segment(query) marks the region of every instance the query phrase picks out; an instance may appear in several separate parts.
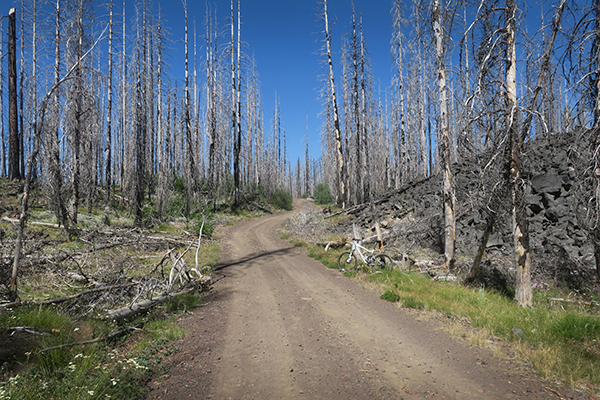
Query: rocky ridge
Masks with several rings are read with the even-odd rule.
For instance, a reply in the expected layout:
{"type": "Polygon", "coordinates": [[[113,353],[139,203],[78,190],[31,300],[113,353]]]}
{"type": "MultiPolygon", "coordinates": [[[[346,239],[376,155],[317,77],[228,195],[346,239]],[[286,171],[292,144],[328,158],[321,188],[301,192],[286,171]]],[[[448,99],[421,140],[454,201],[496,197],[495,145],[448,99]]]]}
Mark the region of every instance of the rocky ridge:
{"type": "MultiPolygon", "coordinates": [[[[591,150],[589,132],[576,133],[541,137],[526,143],[522,155],[523,169],[527,177],[526,196],[534,278],[561,280],[572,287],[595,279],[595,265],[593,247],[589,241],[582,215],[582,198],[589,198],[591,194],[586,192],[585,171],[590,166],[591,150]]],[[[442,183],[439,173],[400,189],[377,201],[377,213],[380,224],[392,245],[404,251],[415,246],[434,250],[442,257],[443,247],[442,183]]],[[[503,178],[498,167],[495,174],[488,171],[491,157],[453,164],[456,188],[456,253],[464,267],[470,266],[482,238],[490,205],[498,194],[492,191],[503,178]]],[[[499,267],[504,256],[512,255],[511,211],[504,205],[499,207],[498,219],[487,245],[488,265],[499,267]]],[[[373,219],[368,207],[349,213],[350,217],[343,225],[357,224],[364,232],[374,231],[373,219]]]]}

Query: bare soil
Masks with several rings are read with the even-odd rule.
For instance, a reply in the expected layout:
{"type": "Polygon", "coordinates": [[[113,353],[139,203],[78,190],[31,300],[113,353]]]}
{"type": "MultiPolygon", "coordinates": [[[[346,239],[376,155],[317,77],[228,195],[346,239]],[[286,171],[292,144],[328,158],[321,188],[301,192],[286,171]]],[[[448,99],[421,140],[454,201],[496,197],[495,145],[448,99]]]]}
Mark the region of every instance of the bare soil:
{"type": "MultiPolygon", "coordinates": [[[[306,251],[280,239],[276,229],[291,215],[287,213],[245,221],[222,230],[223,252],[214,277],[213,290],[206,295],[204,305],[183,317],[180,322],[189,332],[176,346],[181,350],[165,358],[169,373],[154,378],[149,384],[151,390],[147,399],[394,399],[540,399],[583,398],[565,388],[552,386],[536,378],[529,368],[519,363],[495,359],[489,350],[470,347],[444,333],[441,318],[422,319],[392,303],[379,299],[377,294],[358,285],[341,274],[306,256],[306,251]]],[[[307,202],[295,202],[295,211],[312,205],[307,202]]]]}

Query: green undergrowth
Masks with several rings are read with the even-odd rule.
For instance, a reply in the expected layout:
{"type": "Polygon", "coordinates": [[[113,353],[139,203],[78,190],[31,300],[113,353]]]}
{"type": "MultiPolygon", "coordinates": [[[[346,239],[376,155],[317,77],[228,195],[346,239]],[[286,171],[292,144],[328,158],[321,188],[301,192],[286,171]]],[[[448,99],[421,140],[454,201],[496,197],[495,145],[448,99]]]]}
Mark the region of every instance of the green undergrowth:
{"type": "Polygon", "coordinates": [[[5,361],[0,370],[0,399],[22,400],[31,399],[73,400],[88,399],[142,399],[147,393],[146,381],[154,374],[163,374],[168,372],[162,361],[162,357],[179,351],[173,341],[184,336],[186,331],[177,324],[177,315],[200,305],[202,300],[196,294],[186,294],[177,297],[145,315],[139,316],[121,326],[109,321],[93,319],[74,321],[51,307],[38,307],[17,309],[11,312],[1,311],[0,316],[0,327],[29,327],[38,333],[33,335],[19,331],[10,336],[11,329],[5,329],[0,335],[0,343],[4,346],[19,346],[11,360],[5,361]],[[107,337],[119,329],[125,333],[94,343],[43,350],[53,347],[107,337]]]}
{"type": "Polygon", "coordinates": [[[598,302],[580,305],[571,304],[567,307],[563,304],[558,305],[550,302],[547,292],[534,291],[534,306],[530,308],[519,307],[513,299],[499,293],[481,288],[474,289],[455,283],[434,281],[423,275],[395,270],[390,273],[368,275],[368,281],[379,284],[384,300],[397,301],[404,307],[422,309],[439,312],[448,317],[467,322],[491,335],[518,344],[519,352],[531,361],[540,375],[545,378],[556,377],[575,386],[587,383],[600,385],[600,322],[598,302]]]}
{"type": "Polygon", "coordinates": [[[337,260],[339,256],[344,250],[331,249],[327,251],[322,247],[320,246],[303,245],[301,242],[295,242],[295,246],[302,246],[307,247],[309,251],[308,256],[315,259],[319,261],[329,268],[338,269],[337,260]]]}
{"type": "MultiPolygon", "coordinates": [[[[491,342],[487,338],[496,337],[511,343],[517,356],[529,359],[540,376],[546,379],[556,379],[576,387],[598,387],[600,383],[600,299],[598,291],[587,296],[593,301],[577,302],[558,302],[554,299],[568,296],[555,290],[534,290],[534,306],[529,308],[519,307],[509,294],[478,288],[467,287],[459,283],[434,281],[422,274],[395,269],[389,272],[366,275],[359,272],[344,272],[347,277],[365,281],[380,292],[382,299],[398,303],[402,307],[439,313],[452,322],[473,326],[486,338],[484,342],[491,342]]],[[[326,252],[320,247],[294,241],[294,245],[308,247],[310,256],[320,261],[329,268],[337,268],[337,258],[342,250],[330,250],[326,252]]],[[[467,336],[462,330],[460,335],[467,336]]]]}

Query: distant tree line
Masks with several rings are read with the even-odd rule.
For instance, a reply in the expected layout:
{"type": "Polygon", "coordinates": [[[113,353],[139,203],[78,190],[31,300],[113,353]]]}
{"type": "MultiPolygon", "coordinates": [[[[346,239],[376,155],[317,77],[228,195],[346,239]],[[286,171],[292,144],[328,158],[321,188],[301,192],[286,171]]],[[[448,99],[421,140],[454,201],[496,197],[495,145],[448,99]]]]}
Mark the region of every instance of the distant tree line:
{"type": "MultiPolygon", "coordinates": [[[[174,40],[167,29],[159,3],[148,0],[137,1],[132,15],[127,15],[126,3],[109,0],[101,7],[89,0],[21,0],[9,19],[9,32],[0,26],[3,40],[8,37],[8,56],[0,64],[0,175],[15,179],[25,179],[27,160],[32,155],[36,134],[40,145],[29,177],[43,188],[58,220],[66,229],[77,222],[77,214],[84,205],[90,209],[99,197],[106,204],[117,201],[129,208],[140,225],[150,204],[158,217],[172,213],[174,206],[181,215],[190,216],[205,202],[217,207],[224,202],[236,206],[258,194],[268,197],[277,189],[292,191],[292,168],[287,157],[278,101],[272,121],[265,120],[256,63],[246,55],[241,28],[241,4],[232,0],[230,9],[217,11],[216,6],[207,2],[205,17],[197,26],[188,19],[186,0],[181,1],[181,19],[185,24],[183,79],[176,78],[169,63],[174,40]],[[218,11],[230,14],[226,25],[218,24],[218,11]],[[6,82],[10,92],[3,91],[6,82]],[[8,119],[2,114],[9,109],[8,119]]],[[[313,163],[307,154],[307,168],[313,181],[313,163]]],[[[310,184],[304,184],[297,191],[310,192],[310,184]]]]}

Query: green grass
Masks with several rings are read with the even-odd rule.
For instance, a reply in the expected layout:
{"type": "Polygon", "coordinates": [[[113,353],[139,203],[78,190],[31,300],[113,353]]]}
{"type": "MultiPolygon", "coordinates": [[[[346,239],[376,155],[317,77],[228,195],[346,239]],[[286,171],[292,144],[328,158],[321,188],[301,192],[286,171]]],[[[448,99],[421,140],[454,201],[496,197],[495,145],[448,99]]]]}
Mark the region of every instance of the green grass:
{"type": "MultiPolygon", "coordinates": [[[[339,256],[344,250],[331,249],[326,252],[324,248],[319,246],[314,246],[308,245],[306,246],[309,250],[308,256],[315,259],[319,261],[329,268],[338,269],[337,260],[339,256]]],[[[293,246],[300,247],[296,241],[293,246]]]]}
{"type": "Polygon", "coordinates": [[[0,327],[31,326],[45,335],[34,335],[32,345],[24,347],[17,359],[23,364],[17,373],[4,365],[0,373],[0,399],[22,400],[31,399],[72,400],[87,399],[141,399],[147,394],[145,383],[154,373],[167,373],[161,362],[163,356],[179,351],[171,341],[183,337],[185,332],[178,324],[173,312],[184,312],[201,304],[201,299],[196,295],[189,294],[179,296],[149,314],[128,323],[132,325],[143,325],[143,329],[111,339],[90,344],[55,349],[43,352],[39,350],[68,343],[80,342],[107,335],[117,327],[114,323],[100,320],[81,320],[76,322],[50,308],[22,308],[10,313],[0,313],[0,327]]]}
{"type": "Polygon", "coordinates": [[[545,292],[534,292],[535,306],[530,308],[519,307],[512,299],[501,294],[480,289],[468,288],[456,283],[434,281],[423,275],[394,270],[390,273],[368,275],[368,280],[379,285],[384,299],[392,301],[398,301],[403,307],[416,308],[439,312],[466,321],[490,334],[515,343],[519,342],[518,349],[522,356],[529,358],[540,375],[545,378],[556,377],[573,385],[588,383],[600,385],[600,320],[598,307],[571,305],[571,310],[549,303],[545,292]],[[525,333],[525,338],[518,338],[512,333],[513,328],[518,328],[525,333]]]}

